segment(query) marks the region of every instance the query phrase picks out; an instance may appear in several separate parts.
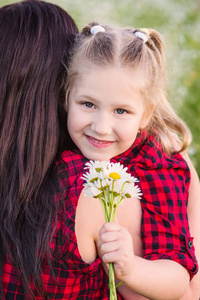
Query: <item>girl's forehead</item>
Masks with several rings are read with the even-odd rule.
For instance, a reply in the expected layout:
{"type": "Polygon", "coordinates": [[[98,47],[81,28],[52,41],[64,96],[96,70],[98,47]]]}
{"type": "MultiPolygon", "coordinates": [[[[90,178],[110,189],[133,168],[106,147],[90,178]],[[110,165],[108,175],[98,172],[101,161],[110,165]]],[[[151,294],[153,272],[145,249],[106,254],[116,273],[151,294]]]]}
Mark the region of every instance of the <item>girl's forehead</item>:
{"type": "Polygon", "coordinates": [[[148,80],[147,75],[143,69],[138,67],[134,68],[125,67],[108,64],[109,65],[103,65],[95,64],[89,61],[86,61],[81,64],[80,64],[78,69],[76,73],[78,75],[74,77],[74,84],[79,84],[80,80],[82,81],[86,79],[88,77],[94,76],[95,77],[99,76],[99,75],[108,77],[108,80],[111,81],[113,80],[113,76],[109,77],[106,75],[108,74],[116,76],[121,77],[122,82],[126,81],[128,83],[134,87],[140,90],[144,89],[148,80]]]}
{"type": "Polygon", "coordinates": [[[77,99],[87,99],[96,100],[97,102],[106,101],[109,106],[109,104],[114,105],[127,104],[138,102],[143,102],[143,95],[140,91],[141,83],[139,82],[140,78],[139,74],[135,74],[134,76],[125,70],[114,67],[100,68],[93,68],[89,70],[84,74],[76,80],[74,86],[73,84],[70,93],[72,98],[77,99]]]}

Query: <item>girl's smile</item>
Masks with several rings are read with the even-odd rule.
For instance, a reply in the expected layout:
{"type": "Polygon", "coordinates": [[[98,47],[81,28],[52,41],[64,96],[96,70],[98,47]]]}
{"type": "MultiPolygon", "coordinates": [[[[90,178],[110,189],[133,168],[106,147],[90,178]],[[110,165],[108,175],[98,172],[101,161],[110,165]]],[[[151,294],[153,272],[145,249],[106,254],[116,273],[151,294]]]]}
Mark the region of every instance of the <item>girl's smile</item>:
{"type": "Polygon", "coordinates": [[[87,135],[86,136],[87,140],[88,138],[89,143],[91,143],[94,147],[101,148],[108,147],[113,143],[112,141],[100,140],[87,135]]]}

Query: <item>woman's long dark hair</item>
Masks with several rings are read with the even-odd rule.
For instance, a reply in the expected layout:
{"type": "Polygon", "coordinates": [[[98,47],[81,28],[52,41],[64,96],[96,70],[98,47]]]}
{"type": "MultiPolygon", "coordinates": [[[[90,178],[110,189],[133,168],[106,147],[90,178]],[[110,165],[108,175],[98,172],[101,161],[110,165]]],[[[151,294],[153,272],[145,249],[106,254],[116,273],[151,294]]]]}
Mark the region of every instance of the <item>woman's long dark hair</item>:
{"type": "MultiPolygon", "coordinates": [[[[64,94],[62,86],[62,79],[65,73],[63,61],[72,45],[77,28],[73,20],[64,10],[57,6],[49,3],[36,0],[28,0],[0,8],[0,272],[2,273],[5,257],[11,260],[18,270],[22,280],[25,293],[31,293],[29,286],[31,276],[37,289],[43,290],[40,277],[41,263],[45,255],[51,255],[48,249],[52,234],[52,224],[56,222],[56,216],[57,208],[55,198],[58,183],[56,165],[55,161],[62,149],[64,140],[66,136],[65,117],[63,108],[64,94]]],[[[4,297],[1,283],[0,296],[4,297]]]]}

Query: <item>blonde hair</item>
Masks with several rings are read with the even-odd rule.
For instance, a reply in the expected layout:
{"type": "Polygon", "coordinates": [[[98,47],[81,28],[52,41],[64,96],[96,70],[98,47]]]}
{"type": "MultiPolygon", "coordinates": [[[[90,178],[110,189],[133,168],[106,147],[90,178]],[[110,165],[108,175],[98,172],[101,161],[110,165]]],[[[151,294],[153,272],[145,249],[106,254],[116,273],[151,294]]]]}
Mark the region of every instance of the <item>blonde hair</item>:
{"type": "Polygon", "coordinates": [[[154,134],[161,144],[164,151],[168,154],[185,150],[191,141],[191,136],[190,131],[184,122],[178,117],[168,101],[166,97],[166,71],[165,62],[164,43],[161,36],[156,30],[150,29],[140,29],[118,28],[111,26],[103,26],[104,32],[100,31],[95,34],[91,34],[91,28],[99,23],[93,22],[84,27],[82,31],[77,35],[68,70],[68,77],[65,85],[67,97],[76,80],[87,73],[87,66],[91,65],[102,67],[111,66],[127,70],[132,74],[138,70],[142,75],[143,80],[140,83],[140,90],[144,98],[147,109],[154,108],[151,118],[145,130],[150,134],[154,134]],[[175,147],[174,138],[178,140],[179,148],[175,147]],[[141,34],[146,36],[145,39],[141,39],[141,34]]]}

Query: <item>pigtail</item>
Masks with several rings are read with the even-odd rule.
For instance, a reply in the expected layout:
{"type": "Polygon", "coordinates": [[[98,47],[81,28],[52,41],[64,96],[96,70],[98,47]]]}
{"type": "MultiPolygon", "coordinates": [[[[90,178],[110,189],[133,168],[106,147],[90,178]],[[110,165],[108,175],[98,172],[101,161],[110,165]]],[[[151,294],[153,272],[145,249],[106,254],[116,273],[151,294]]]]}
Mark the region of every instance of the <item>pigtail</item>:
{"type": "Polygon", "coordinates": [[[148,39],[146,45],[154,55],[156,60],[157,64],[156,68],[159,69],[158,77],[156,80],[160,82],[156,84],[155,83],[155,87],[160,88],[156,91],[158,92],[154,91],[155,95],[157,94],[158,100],[157,98],[155,109],[153,113],[151,121],[147,129],[152,133],[158,136],[161,143],[165,152],[169,154],[173,152],[181,152],[185,150],[188,146],[191,141],[191,134],[189,129],[185,123],[178,117],[173,109],[166,96],[166,72],[165,45],[163,40],[161,36],[157,31],[152,29],[148,29],[148,39]],[[175,134],[179,141],[180,149],[174,149],[172,145],[171,138],[175,134]]]}
{"type": "Polygon", "coordinates": [[[166,87],[166,66],[165,49],[165,45],[164,41],[162,37],[156,30],[152,29],[148,29],[148,40],[146,44],[148,48],[152,50],[154,53],[155,57],[157,61],[158,66],[157,66],[160,70],[160,77],[159,79],[163,82],[164,86],[164,90],[166,87]]]}
{"type": "Polygon", "coordinates": [[[145,68],[148,80],[146,80],[146,86],[143,90],[144,97],[149,103],[153,103],[155,107],[150,121],[145,130],[149,132],[149,134],[154,134],[159,140],[165,152],[170,155],[174,152],[180,152],[185,150],[188,146],[191,140],[191,134],[189,129],[186,125],[175,113],[166,96],[166,68],[165,49],[165,45],[161,35],[156,30],[143,28],[145,29],[136,29],[134,33],[138,42],[140,41],[141,48],[140,53],[141,57],[140,62],[142,68],[145,68]],[[179,149],[174,149],[171,137],[175,134],[178,141],[179,149]]]}
{"type": "Polygon", "coordinates": [[[81,32],[81,34],[85,36],[85,37],[92,36],[91,29],[91,28],[95,26],[99,26],[101,25],[97,22],[92,22],[90,23],[83,28],[81,32]]]}
{"type": "Polygon", "coordinates": [[[174,152],[181,152],[185,150],[189,145],[191,141],[191,133],[189,129],[182,119],[177,116],[172,107],[168,101],[165,95],[163,95],[158,105],[155,109],[149,126],[149,131],[158,136],[161,143],[164,151],[170,155],[174,152]],[[175,148],[172,142],[172,138],[175,134],[180,148],[175,148]]]}
{"type": "Polygon", "coordinates": [[[164,61],[165,55],[164,49],[165,45],[161,35],[155,30],[149,28],[147,33],[148,39],[146,45],[154,51],[158,50],[160,54],[164,61]]]}

